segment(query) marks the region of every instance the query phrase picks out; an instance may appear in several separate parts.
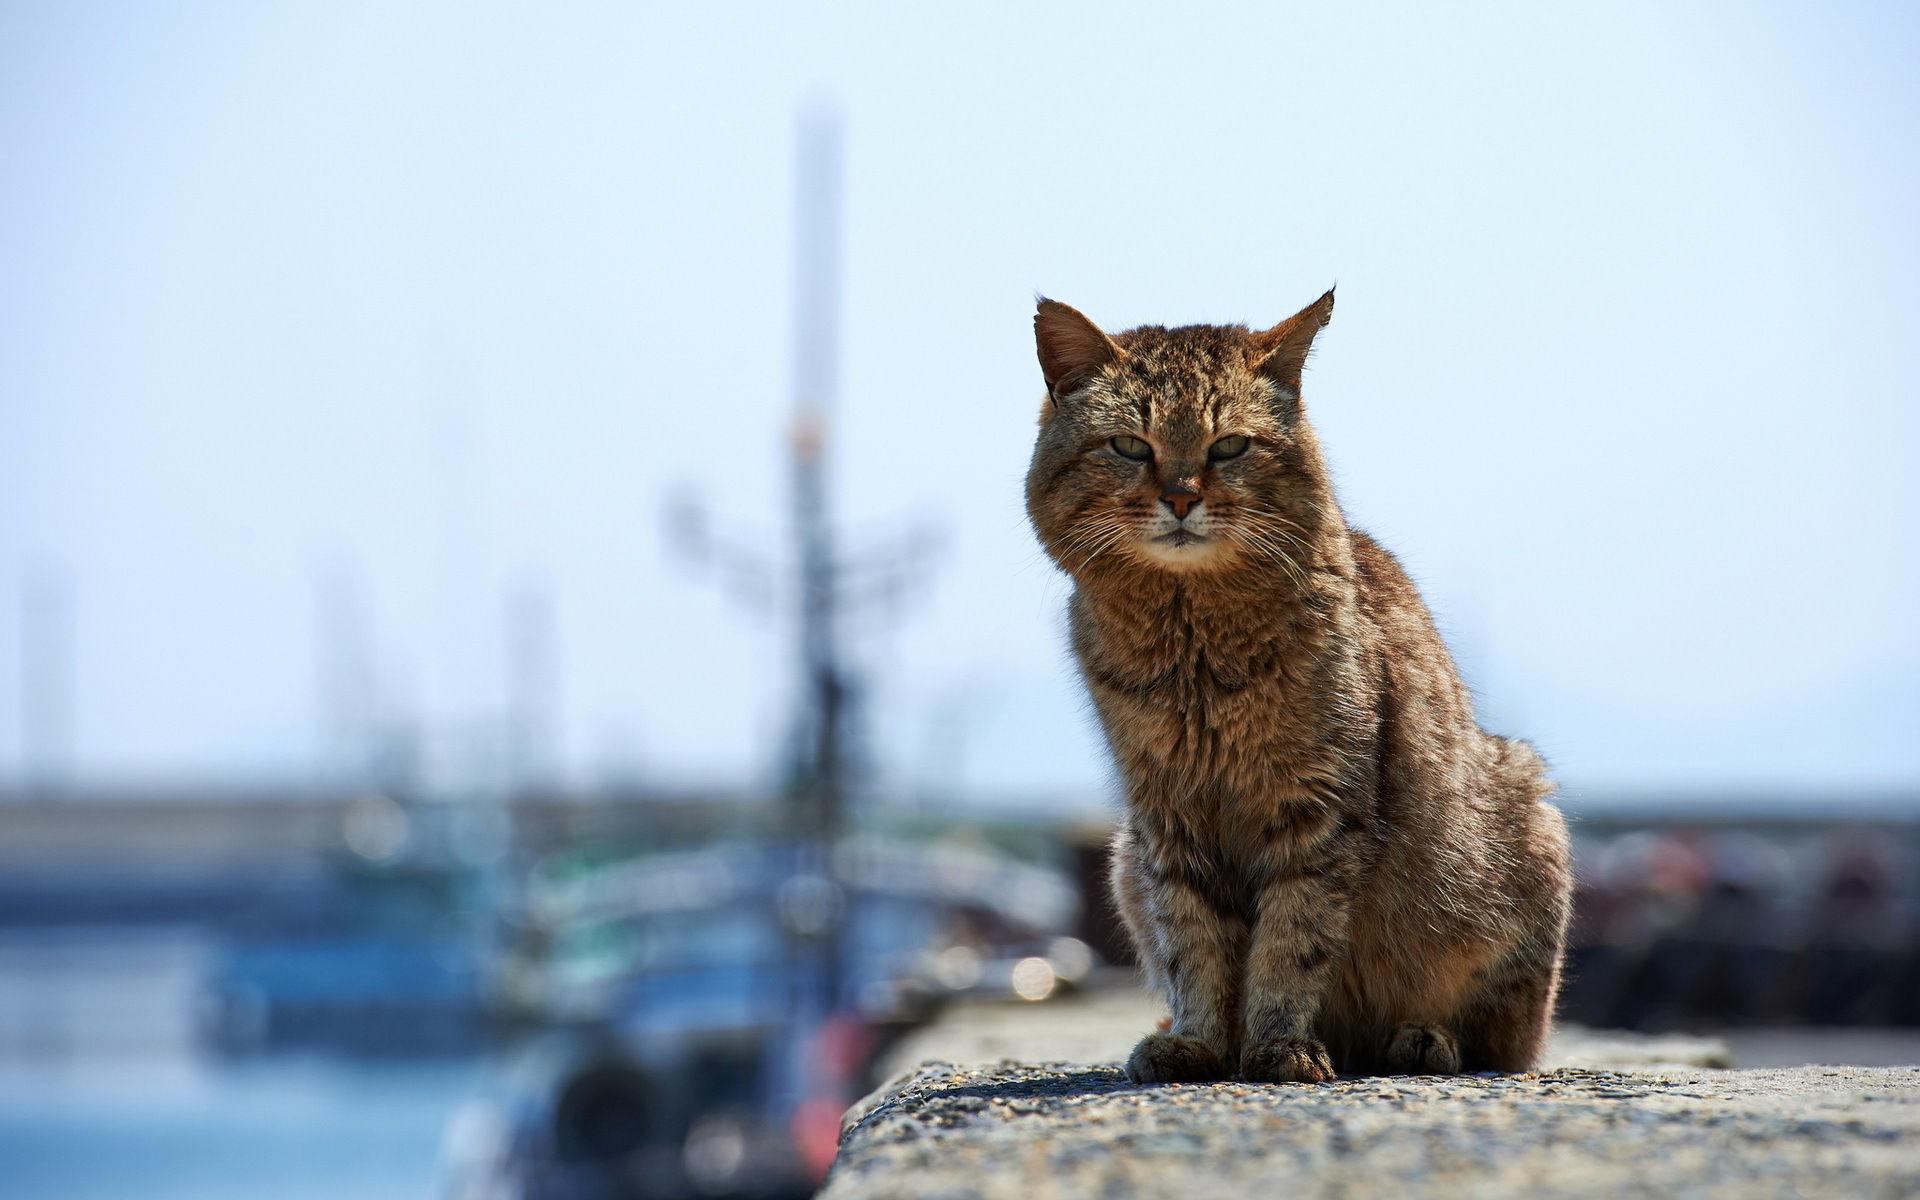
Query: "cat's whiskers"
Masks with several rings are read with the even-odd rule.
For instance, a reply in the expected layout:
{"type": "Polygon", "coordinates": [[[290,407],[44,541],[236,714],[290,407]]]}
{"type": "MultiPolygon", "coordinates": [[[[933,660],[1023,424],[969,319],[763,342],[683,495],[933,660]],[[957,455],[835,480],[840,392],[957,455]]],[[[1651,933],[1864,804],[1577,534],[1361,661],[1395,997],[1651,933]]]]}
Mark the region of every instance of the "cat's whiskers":
{"type": "Polygon", "coordinates": [[[1122,520],[1116,519],[1112,521],[1112,531],[1092,549],[1083,562],[1083,566],[1088,565],[1101,554],[1121,543],[1133,533],[1132,527],[1122,520]]]}
{"type": "Polygon", "coordinates": [[[1114,545],[1114,541],[1119,540],[1119,530],[1101,530],[1097,534],[1088,540],[1069,556],[1076,570],[1083,570],[1114,545]]]}
{"type": "Polygon", "coordinates": [[[1312,547],[1307,530],[1296,522],[1272,510],[1251,506],[1242,506],[1241,511],[1252,525],[1259,527],[1262,531],[1303,552],[1310,552],[1312,547]]]}
{"type": "Polygon", "coordinates": [[[1060,544],[1059,551],[1062,555],[1073,553],[1085,544],[1105,531],[1105,527],[1110,521],[1110,515],[1105,513],[1093,513],[1078,519],[1069,525],[1067,532],[1060,544]]]}
{"type": "Polygon", "coordinates": [[[1309,544],[1284,532],[1251,521],[1246,523],[1245,528],[1256,534],[1266,545],[1286,550],[1287,557],[1298,565],[1302,565],[1295,554],[1304,555],[1310,552],[1311,548],[1309,544]]]}
{"type": "Polygon", "coordinates": [[[1234,530],[1246,543],[1263,552],[1282,567],[1297,586],[1306,589],[1309,582],[1303,568],[1287,550],[1287,540],[1303,551],[1306,546],[1281,530],[1264,527],[1257,519],[1246,519],[1233,525],[1234,530]]]}
{"type": "Polygon", "coordinates": [[[1284,526],[1301,537],[1307,536],[1309,531],[1297,522],[1273,509],[1243,504],[1238,506],[1241,511],[1259,518],[1268,525],[1284,526]]]}
{"type": "Polygon", "coordinates": [[[1070,527],[1068,536],[1062,541],[1061,550],[1063,554],[1075,553],[1104,538],[1116,522],[1112,513],[1100,512],[1083,518],[1070,527]]]}
{"type": "Polygon", "coordinates": [[[1100,512],[1083,519],[1074,526],[1071,534],[1061,547],[1061,559],[1079,557],[1079,566],[1082,570],[1101,554],[1110,549],[1131,532],[1131,526],[1115,512],[1100,512]]]}

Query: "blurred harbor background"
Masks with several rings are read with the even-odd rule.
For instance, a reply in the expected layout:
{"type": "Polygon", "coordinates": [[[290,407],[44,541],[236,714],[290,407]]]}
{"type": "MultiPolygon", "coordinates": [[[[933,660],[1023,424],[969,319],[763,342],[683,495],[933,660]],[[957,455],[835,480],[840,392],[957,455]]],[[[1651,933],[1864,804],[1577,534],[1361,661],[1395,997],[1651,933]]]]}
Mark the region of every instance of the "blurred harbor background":
{"type": "MultiPolygon", "coordinates": [[[[778,851],[779,807],[761,795],[523,795],[502,806],[505,836],[475,856],[457,802],[358,795],[95,796],[0,806],[0,1145],[9,1195],[298,1196],[802,1195],[809,1167],[773,1162],[753,1134],[783,1055],[842,1054],[842,1087],[815,1128],[784,1102],[782,1141],[835,1134],[840,1108],[915,1053],[955,1053],[951,1035],[926,1041],[916,1031],[963,1003],[961,1048],[1071,1057],[1146,1028],[1124,944],[1103,899],[1104,823],[874,810],[844,837],[831,875],[850,898],[845,1024],[807,1024],[807,1045],[790,1045],[791,990],[781,982],[782,928],[796,916],[778,851]],[[982,1018],[981,1006],[1043,1007],[1108,996],[1108,1008],[1029,1028],[1017,1014],[982,1018]],[[628,1190],[604,1180],[611,1166],[647,1179],[628,1190]]],[[[1562,1018],[1579,1026],[1717,1036],[1736,1065],[1920,1063],[1920,823],[1896,816],[1808,813],[1785,817],[1585,818],[1578,823],[1579,907],[1562,1018]]]]}
{"type": "Polygon", "coordinates": [[[947,1013],[1092,1005],[1131,1021],[1133,977],[1100,885],[1115,796],[1061,637],[1063,585],[1027,534],[1019,490],[1040,391],[1028,320],[1037,288],[1105,323],[1275,320],[1338,279],[1342,303],[1307,383],[1347,506],[1420,580],[1494,730],[1533,739],[1555,765],[1577,836],[1579,907],[1562,1016],[1573,1026],[1724,1037],[1735,1062],[1920,1062],[1920,622],[1915,622],[1920,288],[1920,19],[1898,4],[1323,11],[1291,6],[536,6],[0,3],[0,781],[0,1197],[578,1197],[805,1194],[831,1154],[839,1113],[947,1013]]]}

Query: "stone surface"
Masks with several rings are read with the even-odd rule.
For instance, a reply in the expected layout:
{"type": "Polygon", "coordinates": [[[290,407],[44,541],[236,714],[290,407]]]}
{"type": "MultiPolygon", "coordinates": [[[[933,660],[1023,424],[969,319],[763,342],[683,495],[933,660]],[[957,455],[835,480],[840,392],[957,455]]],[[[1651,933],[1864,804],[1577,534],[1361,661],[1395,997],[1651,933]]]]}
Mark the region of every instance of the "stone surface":
{"type": "Polygon", "coordinates": [[[1723,1040],[1563,1029],[1555,1037],[1545,1072],[1537,1075],[1355,1078],[1324,1085],[1130,1085],[1117,1063],[1158,1017],[1157,1005],[1138,991],[1122,990],[1035,1005],[963,1004],[895,1048],[890,1060],[901,1074],[847,1114],[841,1152],[823,1194],[826,1200],[1040,1200],[1277,1196],[1342,1198],[1511,1197],[1920,1197],[1920,1067],[1711,1070],[1729,1059],[1723,1040]]]}
{"type": "MultiPolygon", "coordinates": [[[[1162,1012],[1158,1001],[1140,989],[1126,988],[1083,994],[1039,1004],[999,1002],[964,1003],[951,1006],[940,1019],[907,1037],[887,1055],[881,1073],[889,1078],[926,1060],[981,1066],[1002,1061],[1066,1061],[1086,1063],[1116,1063],[1124,1061],[1136,1041],[1154,1026],[1162,1012]]],[[[1674,1035],[1656,1036],[1567,1026],[1557,1030],[1542,1066],[1615,1067],[1664,1065],[1723,1067],[1733,1065],[1724,1039],[1674,1035]]]]}
{"type": "Polygon", "coordinates": [[[1116,1066],[925,1064],[850,1111],[839,1157],[822,1195],[827,1200],[1046,1200],[1085,1197],[1442,1197],[1728,1197],[1920,1197],[1920,1068],[1801,1068],[1743,1071],[1695,1069],[1625,1072],[1570,1068],[1529,1076],[1379,1077],[1324,1084],[1131,1086],[1116,1066]]]}

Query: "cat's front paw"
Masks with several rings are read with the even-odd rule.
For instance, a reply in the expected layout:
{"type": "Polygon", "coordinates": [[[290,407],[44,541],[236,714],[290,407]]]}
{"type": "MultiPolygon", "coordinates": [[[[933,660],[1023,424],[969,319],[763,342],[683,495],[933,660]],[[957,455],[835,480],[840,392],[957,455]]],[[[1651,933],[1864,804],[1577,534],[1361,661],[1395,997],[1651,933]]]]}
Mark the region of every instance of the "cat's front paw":
{"type": "Polygon", "coordinates": [[[1197,1039],[1165,1032],[1147,1034],[1135,1047],[1126,1065],[1126,1074],[1133,1084],[1214,1082],[1228,1078],[1230,1072],[1223,1058],[1207,1044],[1197,1039]]]}
{"type": "Polygon", "coordinates": [[[1241,1077],[1248,1082],[1283,1083],[1296,1082],[1319,1083],[1333,1081],[1335,1074],[1325,1046],[1317,1040],[1302,1037],[1280,1036],[1254,1045],[1244,1052],[1241,1063],[1241,1077]]]}
{"type": "Polygon", "coordinates": [[[1461,1055],[1457,1041],[1450,1032],[1440,1026],[1407,1024],[1397,1030],[1387,1050],[1387,1063],[1393,1072],[1403,1074],[1456,1074],[1461,1070],[1461,1055]]]}

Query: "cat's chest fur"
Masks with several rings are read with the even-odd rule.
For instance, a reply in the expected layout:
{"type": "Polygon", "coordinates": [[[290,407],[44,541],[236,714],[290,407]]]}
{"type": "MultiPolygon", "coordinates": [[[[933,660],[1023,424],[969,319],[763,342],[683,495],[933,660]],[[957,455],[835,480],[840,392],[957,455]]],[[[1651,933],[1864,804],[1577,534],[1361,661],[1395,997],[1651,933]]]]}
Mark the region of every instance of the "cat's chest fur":
{"type": "Polygon", "coordinates": [[[1106,732],[1137,803],[1173,809],[1180,825],[1200,821],[1229,828],[1272,819],[1289,804],[1327,802],[1350,781],[1366,713],[1356,651],[1336,615],[1342,607],[1337,597],[1282,601],[1268,595],[1193,596],[1178,584],[1106,595],[1076,594],[1072,617],[1075,649],[1106,732]]]}

